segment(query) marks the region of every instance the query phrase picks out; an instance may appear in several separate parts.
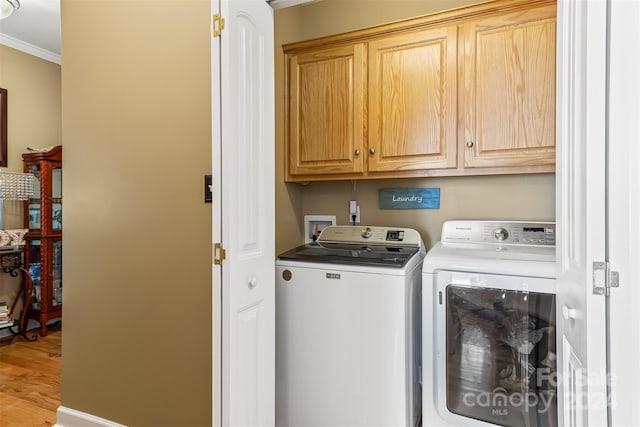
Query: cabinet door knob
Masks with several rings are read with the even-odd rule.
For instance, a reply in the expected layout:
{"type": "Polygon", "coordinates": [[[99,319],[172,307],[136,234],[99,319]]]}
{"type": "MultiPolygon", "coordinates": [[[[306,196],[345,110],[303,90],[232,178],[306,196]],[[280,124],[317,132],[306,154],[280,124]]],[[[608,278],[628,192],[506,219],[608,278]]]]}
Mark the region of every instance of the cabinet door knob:
{"type": "Polygon", "coordinates": [[[360,150],[358,149],[355,150],[355,154],[356,156],[360,155],[360,150]]]}
{"type": "Polygon", "coordinates": [[[257,279],[255,277],[251,277],[248,281],[248,285],[250,289],[252,289],[256,287],[258,283],[257,279]]]}
{"type": "Polygon", "coordinates": [[[375,154],[375,150],[372,146],[369,150],[369,152],[371,155],[375,154]]]}
{"type": "Polygon", "coordinates": [[[474,142],[470,140],[466,142],[466,145],[468,148],[472,148],[474,146],[474,142]]]}

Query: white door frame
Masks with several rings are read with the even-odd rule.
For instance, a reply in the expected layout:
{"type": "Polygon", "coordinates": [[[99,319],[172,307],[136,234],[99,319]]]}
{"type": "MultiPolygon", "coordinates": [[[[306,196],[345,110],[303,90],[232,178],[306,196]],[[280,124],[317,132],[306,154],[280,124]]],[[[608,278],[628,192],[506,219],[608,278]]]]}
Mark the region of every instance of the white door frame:
{"type": "Polygon", "coordinates": [[[640,392],[637,387],[640,382],[640,370],[637,365],[640,358],[640,287],[640,173],[640,76],[640,25],[640,1],[611,1],[609,84],[609,135],[608,154],[609,168],[608,181],[609,259],[612,270],[619,273],[620,287],[611,289],[610,306],[610,358],[612,402],[611,426],[639,425],[640,421],[640,392]]]}
{"type": "MultiPolygon", "coordinates": [[[[214,244],[222,241],[221,176],[221,157],[222,153],[221,144],[222,137],[221,128],[221,101],[220,39],[212,37],[211,42],[211,98],[212,120],[212,185],[211,189],[212,197],[212,260],[215,255],[214,244]]],[[[222,409],[222,316],[222,271],[221,266],[214,263],[212,267],[212,426],[220,426],[222,421],[221,415],[222,409]]],[[[211,10],[210,35],[213,35],[213,16],[220,13],[220,0],[211,0],[211,10]]]]}

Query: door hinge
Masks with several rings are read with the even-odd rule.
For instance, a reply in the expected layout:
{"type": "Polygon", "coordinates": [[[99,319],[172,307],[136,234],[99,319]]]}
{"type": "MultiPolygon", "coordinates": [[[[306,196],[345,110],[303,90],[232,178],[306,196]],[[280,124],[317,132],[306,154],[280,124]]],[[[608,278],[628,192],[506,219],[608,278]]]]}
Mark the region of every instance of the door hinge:
{"type": "Polygon", "coordinates": [[[600,295],[609,296],[611,288],[615,288],[619,287],[619,273],[616,271],[612,271],[608,262],[593,262],[593,294],[600,295]]]}
{"type": "Polygon", "coordinates": [[[224,29],[225,21],[218,12],[212,15],[213,25],[213,37],[219,37],[221,33],[222,30],[224,29]]]}
{"type": "Polygon", "coordinates": [[[217,265],[221,265],[222,261],[226,259],[226,250],[222,248],[222,247],[221,243],[215,243],[214,246],[214,264],[217,265]]]}

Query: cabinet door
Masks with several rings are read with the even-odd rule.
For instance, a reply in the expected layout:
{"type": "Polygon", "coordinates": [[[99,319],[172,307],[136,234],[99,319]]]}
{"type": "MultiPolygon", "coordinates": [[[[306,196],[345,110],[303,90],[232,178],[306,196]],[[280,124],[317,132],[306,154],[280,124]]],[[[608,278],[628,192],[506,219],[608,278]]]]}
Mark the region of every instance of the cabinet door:
{"type": "Polygon", "coordinates": [[[457,27],[451,26],[386,37],[369,43],[369,128],[368,167],[370,172],[383,171],[449,168],[456,166],[456,97],[457,93],[456,70],[457,27]]]}
{"type": "Polygon", "coordinates": [[[290,175],[319,175],[353,173],[363,172],[363,157],[361,153],[364,139],[365,65],[364,45],[360,44],[346,46],[288,56],[288,71],[289,107],[288,114],[289,132],[288,136],[289,164],[288,171],[290,175]]]}
{"type": "Polygon", "coordinates": [[[462,93],[460,113],[464,123],[463,135],[465,167],[535,166],[550,165],[552,170],[555,163],[555,104],[556,6],[552,5],[504,14],[497,14],[464,24],[462,36],[464,40],[464,66],[461,89],[462,93]]]}

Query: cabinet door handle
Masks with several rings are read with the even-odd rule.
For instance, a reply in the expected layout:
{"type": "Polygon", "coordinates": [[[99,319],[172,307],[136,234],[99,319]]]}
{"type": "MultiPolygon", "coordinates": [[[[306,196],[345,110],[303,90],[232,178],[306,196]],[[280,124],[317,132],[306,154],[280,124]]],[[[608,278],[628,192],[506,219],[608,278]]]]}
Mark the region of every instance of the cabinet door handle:
{"type": "Polygon", "coordinates": [[[369,150],[369,152],[372,156],[373,155],[375,154],[375,150],[372,146],[369,150]]]}
{"type": "Polygon", "coordinates": [[[358,149],[355,150],[355,154],[356,156],[360,155],[360,150],[358,149]]]}
{"type": "Polygon", "coordinates": [[[468,148],[472,148],[474,146],[474,142],[470,140],[466,142],[466,145],[468,148]]]}
{"type": "Polygon", "coordinates": [[[257,286],[258,282],[256,278],[255,277],[251,277],[248,281],[248,285],[250,289],[254,289],[257,286]]]}

